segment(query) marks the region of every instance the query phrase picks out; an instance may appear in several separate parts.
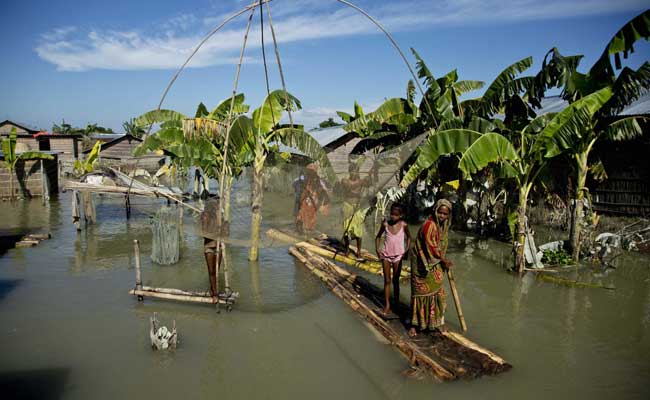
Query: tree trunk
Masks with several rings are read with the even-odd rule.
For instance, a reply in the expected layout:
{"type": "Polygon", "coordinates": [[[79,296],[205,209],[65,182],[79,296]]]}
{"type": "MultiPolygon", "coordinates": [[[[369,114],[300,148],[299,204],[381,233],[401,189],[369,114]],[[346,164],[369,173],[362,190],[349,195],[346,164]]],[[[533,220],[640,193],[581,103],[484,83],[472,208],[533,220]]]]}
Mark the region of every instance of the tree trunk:
{"type": "Polygon", "coordinates": [[[15,200],[15,195],[14,191],[13,178],[14,170],[9,168],[8,167],[9,172],[10,184],[10,198],[11,200],[15,200]]]}
{"type": "Polygon", "coordinates": [[[263,198],[263,169],[266,157],[263,150],[259,144],[256,148],[256,154],[253,169],[252,205],[251,238],[251,245],[249,253],[249,260],[254,261],[258,259],[258,251],[262,218],[262,212],[261,210],[263,198]]]}
{"type": "Polygon", "coordinates": [[[580,252],[580,242],[581,230],[584,220],[583,216],[584,202],[583,204],[586,180],[588,170],[587,163],[588,153],[586,152],[576,155],[577,167],[577,175],[574,206],[573,211],[572,223],[570,231],[570,244],[572,251],[572,257],[575,262],[579,262],[580,252]]]}
{"type": "Polygon", "coordinates": [[[528,192],[525,185],[519,189],[519,202],[517,210],[517,225],[514,237],[513,238],[513,248],[515,255],[515,263],[514,267],[517,272],[522,273],[525,266],[525,257],[524,253],[526,233],[526,220],[527,200],[528,192]]]}

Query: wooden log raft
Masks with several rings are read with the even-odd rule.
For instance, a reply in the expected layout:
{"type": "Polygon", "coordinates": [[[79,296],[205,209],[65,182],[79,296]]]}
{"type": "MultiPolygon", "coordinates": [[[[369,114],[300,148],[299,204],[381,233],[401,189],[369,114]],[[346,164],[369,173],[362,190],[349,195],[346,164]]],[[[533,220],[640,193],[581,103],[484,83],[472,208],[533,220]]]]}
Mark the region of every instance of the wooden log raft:
{"type": "MultiPolygon", "coordinates": [[[[304,248],[325,258],[341,262],[345,264],[374,274],[381,275],[383,271],[381,262],[375,257],[365,257],[370,253],[362,249],[362,259],[358,260],[352,257],[343,255],[342,245],[339,247],[332,246],[339,241],[330,237],[325,240],[321,237],[312,239],[308,241],[304,241],[289,234],[275,229],[270,229],[265,233],[270,238],[294,245],[297,247],[304,248]]],[[[407,265],[403,265],[400,277],[402,279],[408,278],[410,269],[407,265]]]]}
{"type": "Polygon", "coordinates": [[[497,355],[475,343],[458,333],[449,331],[444,333],[420,334],[415,338],[410,338],[407,333],[408,326],[406,321],[409,309],[406,305],[400,304],[395,311],[403,317],[399,319],[384,320],[379,314],[383,299],[381,290],[365,279],[349,272],[333,263],[311,252],[305,248],[291,247],[289,251],[317,276],[340,298],[368,322],[406,357],[413,366],[428,371],[438,380],[445,381],[495,374],[509,370],[512,366],[497,355]]]}

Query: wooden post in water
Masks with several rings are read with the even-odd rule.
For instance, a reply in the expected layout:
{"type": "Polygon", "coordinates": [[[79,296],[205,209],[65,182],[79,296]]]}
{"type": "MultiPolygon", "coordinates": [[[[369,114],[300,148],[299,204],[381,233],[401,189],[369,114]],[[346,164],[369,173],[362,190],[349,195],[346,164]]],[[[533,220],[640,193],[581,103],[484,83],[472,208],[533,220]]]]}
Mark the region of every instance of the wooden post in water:
{"type": "MultiPolygon", "coordinates": [[[[136,275],[136,279],[135,286],[136,290],[142,290],[141,266],[140,259],[140,253],[139,242],[136,238],[134,241],[135,264],[136,275]]],[[[143,296],[138,295],[138,301],[143,301],[143,296]]]]}
{"type": "Polygon", "coordinates": [[[463,332],[467,332],[467,326],[465,321],[460,303],[459,296],[456,287],[454,278],[453,273],[450,269],[447,269],[447,274],[452,293],[453,298],[457,312],[460,324],[463,332]]]}

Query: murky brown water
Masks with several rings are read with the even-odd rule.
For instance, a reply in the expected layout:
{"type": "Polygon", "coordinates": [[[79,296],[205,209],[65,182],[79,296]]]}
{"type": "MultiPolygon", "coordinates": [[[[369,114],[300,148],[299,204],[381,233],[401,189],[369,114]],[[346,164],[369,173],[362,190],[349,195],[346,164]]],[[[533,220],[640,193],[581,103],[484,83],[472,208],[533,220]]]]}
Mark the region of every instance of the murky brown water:
{"type": "MultiPolygon", "coordinates": [[[[29,382],[29,388],[44,392],[44,398],[86,399],[91,398],[287,398],[428,399],[445,395],[449,398],[648,398],[650,377],[650,261],[633,253],[618,261],[618,269],[599,275],[581,273],[580,278],[616,287],[616,291],[563,287],[537,281],[529,274],[521,280],[503,272],[499,261],[508,254],[509,246],[491,241],[486,251],[456,235],[449,252],[458,265],[456,276],[469,328],[469,337],[501,355],[514,365],[514,370],[498,376],[446,384],[411,380],[400,375],[408,364],[393,348],[378,341],[351,311],[277,244],[263,249],[258,264],[246,261],[247,248],[231,246],[232,286],[242,294],[233,312],[216,314],[214,308],[153,300],[140,303],[126,293],[134,285],[133,238],[141,240],[144,282],[151,285],[205,290],[207,283],[201,241],[188,229],[183,238],[180,263],[172,266],[153,265],[149,259],[151,236],[147,212],[153,209],[151,201],[136,199],[132,219],[126,222],[121,198],[97,200],[98,224],[78,234],[70,223],[69,196],[65,194],[45,207],[39,200],[1,204],[0,226],[3,230],[50,231],[53,238],[31,249],[12,249],[0,257],[0,382],[29,382]],[[178,350],[168,353],[150,351],[148,340],[148,317],[155,311],[164,324],[176,320],[182,342],[178,350]]],[[[234,212],[233,237],[245,239],[248,223],[243,193],[234,212]]],[[[291,200],[267,197],[267,213],[287,207],[291,200]]],[[[267,214],[264,224],[290,225],[289,218],[278,220],[267,214]]],[[[454,305],[450,304],[448,319],[455,325],[454,305]]]]}

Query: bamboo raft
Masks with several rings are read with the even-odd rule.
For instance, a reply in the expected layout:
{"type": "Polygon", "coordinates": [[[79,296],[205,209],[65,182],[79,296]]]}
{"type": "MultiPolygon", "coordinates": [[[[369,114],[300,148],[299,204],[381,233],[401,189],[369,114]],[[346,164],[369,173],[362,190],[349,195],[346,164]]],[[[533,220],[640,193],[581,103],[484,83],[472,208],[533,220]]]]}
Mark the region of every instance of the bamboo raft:
{"type": "MultiPolygon", "coordinates": [[[[383,320],[379,313],[383,301],[382,290],[363,278],[351,273],[304,247],[292,246],[288,251],[304,264],[310,271],[324,282],[336,296],[340,298],[384,337],[405,357],[415,369],[427,371],[438,381],[450,381],[462,378],[474,378],[486,375],[492,375],[504,372],[512,368],[510,364],[494,353],[471,341],[459,333],[451,331],[427,334],[421,333],[413,339],[406,334],[408,327],[404,318],[383,320]]],[[[401,304],[395,310],[400,316],[408,315],[408,306],[401,304]]]]}
{"type": "MultiPolygon", "coordinates": [[[[350,266],[378,275],[383,274],[382,264],[376,256],[368,251],[363,249],[361,251],[361,258],[356,258],[344,255],[345,251],[344,244],[336,238],[323,234],[311,239],[305,241],[285,232],[274,229],[269,229],[266,233],[267,237],[293,245],[297,247],[306,249],[313,253],[317,254],[328,259],[338,261],[350,266]]],[[[408,279],[410,272],[410,267],[403,264],[400,279],[408,279]]]]}

